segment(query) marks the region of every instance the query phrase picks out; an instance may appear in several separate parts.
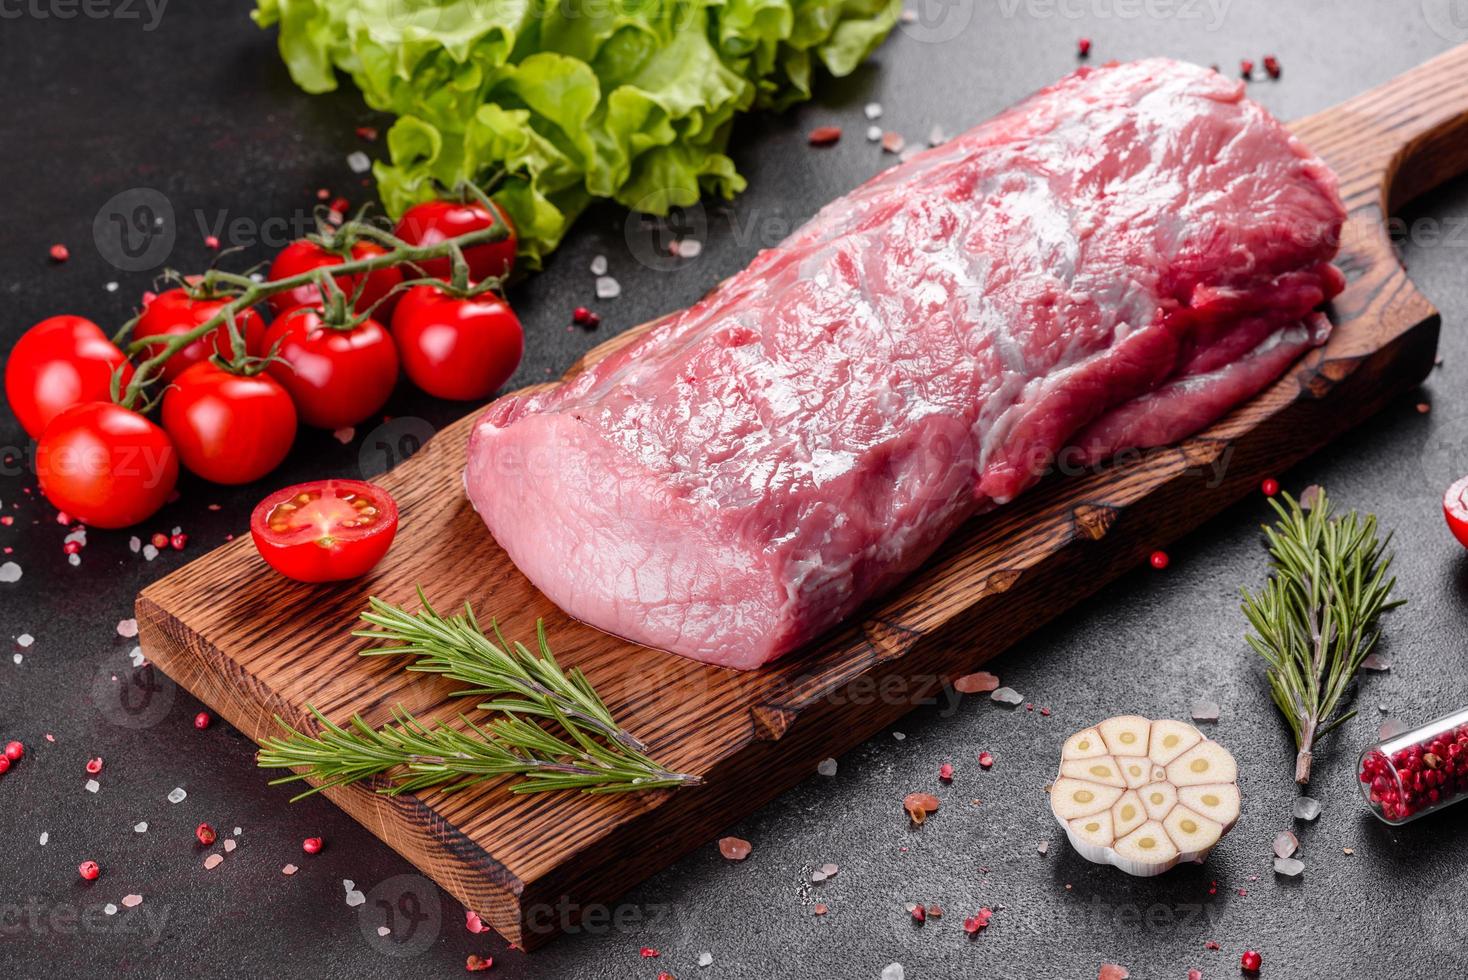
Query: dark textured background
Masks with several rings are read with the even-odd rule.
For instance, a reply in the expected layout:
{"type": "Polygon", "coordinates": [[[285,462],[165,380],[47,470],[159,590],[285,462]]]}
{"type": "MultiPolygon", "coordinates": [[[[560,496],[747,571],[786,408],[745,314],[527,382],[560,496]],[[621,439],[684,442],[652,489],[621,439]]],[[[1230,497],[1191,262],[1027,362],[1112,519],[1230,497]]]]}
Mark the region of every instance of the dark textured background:
{"type": "MultiPolygon", "coordinates": [[[[0,531],[25,577],[0,589],[0,738],[23,738],[30,754],[0,782],[0,976],[457,976],[468,953],[495,955],[494,976],[517,977],[877,977],[888,962],[903,962],[907,977],[1094,977],[1101,961],[1123,962],[1139,977],[1234,976],[1242,949],[1262,950],[1266,977],[1448,977],[1468,971],[1468,847],[1461,811],[1392,831],[1365,814],[1352,783],[1352,759],[1389,714],[1417,722],[1466,703],[1468,559],[1441,526],[1440,490],[1467,465],[1468,188],[1459,184],[1409,213],[1405,252],[1416,281],[1444,310],[1443,363],[1426,389],[1282,479],[1291,490],[1319,481],[1342,503],[1375,511],[1396,534],[1401,594],[1411,601],[1390,623],[1393,672],[1366,679],[1361,712],[1316,760],[1320,821],[1299,828],[1307,870],[1299,881],[1274,878],[1269,842],[1291,823],[1290,745],[1242,636],[1237,589],[1262,580],[1261,499],[1246,501],[1175,547],[1168,572],[1137,571],[998,660],[992,668],[1053,717],[970,699],[951,711],[926,708],[842,759],[835,778],[813,777],[731,831],[755,845],[746,863],[727,864],[711,843],[627,894],[608,927],[583,930],[527,958],[463,927],[463,908],[323,799],[292,805],[252,767],[252,746],[225,725],[194,731],[198,702],[166,680],[127,669],[129,642],[114,633],[140,587],[243,527],[264,486],[225,491],[192,482],[145,530],[186,529],[190,547],[148,563],[128,551],[128,533],[91,533],[79,567],[68,567],[53,510],[31,494],[24,435],[8,412],[0,412],[0,446],[8,446],[0,504],[16,521],[0,531]],[[1201,695],[1223,705],[1214,734],[1238,756],[1246,799],[1242,821],[1207,864],[1140,881],[1077,859],[1052,821],[1042,791],[1064,734],[1114,712],[1183,716],[1201,695]],[[918,832],[908,828],[897,803],[908,790],[935,788],[942,761],[959,770],[942,811],[918,832]],[[200,820],[244,832],[224,866],[206,873],[191,833],[200,820]],[[982,905],[998,908],[989,930],[970,943],[960,919],[982,905]],[[916,929],[902,905],[939,902],[949,915],[916,929]],[[133,914],[104,917],[96,909],[133,891],[147,899],[133,914]],[[98,795],[84,791],[86,759],[106,757],[98,795]],[[75,865],[90,857],[106,869],[98,883],[80,883],[75,865]],[[344,905],[344,877],[371,896],[360,911],[344,905]],[[809,867],[836,862],[839,876],[810,889],[809,867]],[[328,839],[322,855],[303,858],[298,842],[310,834],[328,839]],[[387,912],[396,907],[393,938],[377,937],[387,912]],[[996,754],[992,772],[976,767],[979,749],[996,754]],[[176,807],[163,798],[177,785],[190,794],[176,807]],[[15,665],[20,633],[36,639],[15,665]]],[[[934,0],[935,28],[900,30],[854,78],[821,84],[815,105],[741,124],[732,151],[752,187],[732,208],[690,218],[705,252],[671,271],[639,264],[617,209],[588,213],[547,269],[514,293],[529,339],[518,383],[558,373],[606,335],[690,302],[818,207],[893,161],[864,140],[863,103],[880,100],[884,125],[919,141],[934,125],[961,130],[1070,69],[1077,36],[1093,36],[1097,60],[1164,54],[1225,66],[1277,52],[1285,77],[1252,84],[1251,93],[1284,118],[1297,118],[1385,80],[1468,36],[1468,8],[1454,21],[1454,0],[1168,3],[934,0]],[[592,300],[588,262],[604,252],[625,295],[596,305],[605,323],[594,335],[566,327],[571,307],[592,300]],[[806,129],[829,122],[848,129],[838,147],[817,152],[804,145],[806,129]]],[[[63,311],[119,323],[154,274],[110,267],[93,238],[92,221],[113,195],[139,187],[160,190],[175,211],[177,236],[168,264],[192,270],[207,261],[199,221],[303,217],[323,185],[360,203],[370,195],[343,162],[361,144],[352,128],[376,121],[350,89],[322,98],[299,93],[242,1],[168,5],[154,31],[144,7],[69,8],[62,0],[0,6],[1,338],[6,349],[32,321],[63,311]],[[52,266],[46,248],[68,242],[73,260],[52,266]]],[[[310,433],[270,485],[381,466],[367,431],[348,445],[310,433]]],[[[388,411],[436,428],[464,411],[402,390],[388,411]]]]}

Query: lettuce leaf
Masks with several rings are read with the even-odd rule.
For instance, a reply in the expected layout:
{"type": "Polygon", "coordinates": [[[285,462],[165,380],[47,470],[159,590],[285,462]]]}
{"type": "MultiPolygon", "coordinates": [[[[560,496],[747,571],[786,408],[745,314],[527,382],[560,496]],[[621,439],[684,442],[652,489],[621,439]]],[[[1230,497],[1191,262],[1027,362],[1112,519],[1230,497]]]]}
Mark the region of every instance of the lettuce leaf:
{"type": "Polygon", "coordinates": [[[254,17],[263,28],[278,24],[280,52],[296,84],[311,93],[336,89],[340,72],[351,77],[369,106],[399,117],[386,135],[390,160],[374,166],[381,197],[392,216],[465,180],[494,181],[494,196],[517,226],[524,261],[532,268],[557,245],[577,216],[594,198],[611,198],[635,210],[659,214],[708,194],[730,198],[746,185],[725,152],[735,113],[757,109],[780,110],[808,97],[818,67],[838,76],[852,72],[894,25],[902,0],[259,0],[254,17]]]}

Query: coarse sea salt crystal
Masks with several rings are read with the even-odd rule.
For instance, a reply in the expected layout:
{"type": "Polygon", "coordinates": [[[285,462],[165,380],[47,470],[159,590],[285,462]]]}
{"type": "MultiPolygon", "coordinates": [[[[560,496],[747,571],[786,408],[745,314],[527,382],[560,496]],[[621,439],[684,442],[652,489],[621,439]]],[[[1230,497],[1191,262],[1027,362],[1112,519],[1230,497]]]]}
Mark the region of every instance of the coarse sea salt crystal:
{"type": "Polygon", "coordinates": [[[713,963],[713,955],[709,952],[701,952],[698,957],[697,963],[700,968],[705,968],[709,966],[713,963]]]}
{"type": "Polygon", "coordinates": [[[1313,821],[1320,815],[1322,807],[1317,799],[1302,795],[1295,800],[1293,811],[1295,819],[1307,821],[1313,821]]]}
{"type": "Polygon", "coordinates": [[[1378,653],[1372,653],[1365,657],[1361,663],[1361,668],[1365,670],[1381,672],[1390,670],[1393,662],[1391,656],[1378,653]]]}
{"type": "Polygon", "coordinates": [[[22,633],[16,640],[17,644],[23,648],[28,648],[34,644],[34,637],[28,633],[22,633]]]}
{"type": "Polygon", "coordinates": [[[234,827],[232,832],[233,836],[238,837],[242,835],[242,828],[238,826],[234,827]]]}
{"type": "Polygon", "coordinates": [[[100,788],[99,782],[95,779],[90,779],[84,784],[86,790],[91,793],[97,793],[100,788]]]}
{"type": "Polygon", "coordinates": [[[22,571],[21,566],[13,561],[8,561],[0,565],[0,583],[13,583],[19,581],[22,575],[22,571]]]}
{"type": "Polygon", "coordinates": [[[333,437],[340,443],[344,445],[349,444],[353,439],[355,435],[355,427],[348,426],[334,430],[333,437]]]}
{"type": "Polygon", "coordinates": [[[127,618],[119,621],[116,628],[117,634],[125,638],[132,638],[138,636],[138,624],[135,618],[127,618]]]}
{"type": "Polygon", "coordinates": [[[298,871],[298,866],[289,863],[283,866],[282,871],[283,874],[288,876],[293,875],[298,871]]]}
{"type": "Polygon", "coordinates": [[[897,962],[893,962],[886,966],[882,971],[881,976],[881,980],[905,980],[905,972],[901,963],[897,962]]]}
{"type": "Polygon", "coordinates": [[[185,790],[181,787],[177,787],[167,794],[167,799],[169,803],[176,804],[181,802],[186,798],[187,794],[185,790]]]}
{"type": "Polygon", "coordinates": [[[155,559],[159,553],[157,547],[149,543],[143,547],[142,552],[143,557],[148,561],[151,561],[155,559]]]}
{"type": "Polygon", "coordinates": [[[1217,702],[1205,699],[1194,702],[1191,708],[1191,718],[1195,721],[1213,722],[1219,719],[1222,710],[1217,702]]]}
{"type": "Polygon", "coordinates": [[[1041,855],[1047,854],[1048,850],[1048,842],[1042,841],[1037,844],[1037,852],[1041,855]]]}
{"type": "Polygon", "coordinates": [[[143,902],[143,897],[138,894],[128,894],[121,900],[121,904],[125,907],[130,908],[135,907],[143,902]]]}
{"type": "Polygon", "coordinates": [[[866,131],[866,137],[869,142],[877,142],[881,140],[883,131],[879,125],[870,125],[866,131]]]}
{"type": "Polygon", "coordinates": [[[224,859],[223,855],[216,852],[208,855],[202,864],[206,870],[212,870],[222,863],[224,859]]]}
{"type": "Polygon", "coordinates": [[[1280,857],[1275,859],[1274,864],[1275,871],[1280,874],[1291,877],[1298,876],[1304,869],[1304,863],[1296,858],[1280,857]]]}
{"type": "Polygon", "coordinates": [[[698,239],[684,239],[677,242],[676,247],[678,256],[685,259],[690,259],[695,258],[701,254],[702,244],[698,239]]]}
{"type": "Polygon", "coordinates": [[[228,853],[233,852],[237,846],[237,842],[232,839],[226,839],[223,843],[224,852],[228,853]]]}
{"type": "Polygon", "coordinates": [[[1292,832],[1283,831],[1276,835],[1273,844],[1273,851],[1278,858],[1289,858],[1297,851],[1299,844],[1298,840],[1292,832]]]}
{"type": "Polygon", "coordinates": [[[130,662],[133,667],[141,667],[145,659],[141,646],[135,646],[129,653],[130,662]]]}
{"type": "Polygon", "coordinates": [[[589,268],[590,272],[596,276],[605,275],[608,269],[608,262],[607,257],[603,254],[597,254],[592,259],[589,268]]]}
{"type": "Polygon", "coordinates": [[[128,546],[130,551],[135,554],[139,552],[142,546],[141,539],[137,536],[133,536],[129,538],[128,546]]]}
{"type": "Polygon", "coordinates": [[[81,558],[79,553],[72,553],[67,556],[68,564],[74,567],[81,565],[81,558]]]}
{"type": "Polygon", "coordinates": [[[391,927],[384,925],[377,928],[377,934],[381,937],[385,937],[391,934],[391,927]]]}
{"type": "Polygon", "coordinates": [[[134,825],[133,829],[135,833],[146,833],[149,827],[148,822],[142,821],[134,825]]]}
{"type": "Polygon", "coordinates": [[[39,837],[39,845],[44,846],[49,842],[49,832],[43,831],[39,837]]]}
{"type": "Polygon", "coordinates": [[[361,151],[354,151],[346,156],[346,163],[353,173],[364,173],[371,168],[371,161],[369,157],[361,151]]]}
{"type": "Polygon", "coordinates": [[[991,700],[1002,703],[1012,705],[1018,705],[1024,701],[1023,696],[1012,688],[1006,686],[998,688],[991,693],[991,700]]]}
{"type": "Polygon", "coordinates": [[[12,658],[14,663],[18,665],[22,663],[24,658],[22,654],[18,653],[14,653],[12,658]]]}
{"type": "Polygon", "coordinates": [[[112,903],[108,903],[103,907],[104,914],[111,916],[116,914],[118,910],[118,906],[112,903]]]}
{"type": "Polygon", "coordinates": [[[891,736],[897,741],[904,741],[906,737],[905,733],[898,731],[894,731],[891,736]]]}
{"type": "Polygon", "coordinates": [[[611,276],[604,275],[597,277],[595,285],[595,293],[598,299],[612,299],[620,295],[621,291],[620,283],[611,276]]]}
{"type": "Polygon", "coordinates": [[[366,901],[366,897],[364,893],[359,890],[350,890],[346,895],[345,902],[348,907],[355,907],[363,905],[366,901]]]}
{"type": "Polygon", "coordinates": [[[115,281],[108,281],[103,285],[107,292],[111,293],[117,291],[119,287],[119,283],[115,281]]]}
{"type": "Polygon", "coordinates": [[[818,763],[817,769],[817,773],[822,776],[829,777],[836,775],[838,768],[837,760],[833,758],[827,758],[818,763]]]}
{"type": "Polygon", "coordinates": [[[874,102],[865,104],[864,113],[867,119],[872,120],[880,118],[883,113],[883,109],[880,103],[874,102]]]}

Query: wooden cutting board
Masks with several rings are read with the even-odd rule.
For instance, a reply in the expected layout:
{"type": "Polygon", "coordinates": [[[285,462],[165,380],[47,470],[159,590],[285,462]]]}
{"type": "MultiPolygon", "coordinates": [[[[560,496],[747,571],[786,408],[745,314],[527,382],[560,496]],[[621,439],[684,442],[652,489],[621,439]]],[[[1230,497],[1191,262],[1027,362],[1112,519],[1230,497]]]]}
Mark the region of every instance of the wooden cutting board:
{"type": "MultiPolygon", "coordinates": [[[[1008,507],[969,522],[902,588],[807,650],[750,674],[714,668],[631,644],[569,619],[524,579],[488,534],[462,495],[460,476],[472,415],[444,429],[424,449],[378,481],[398,499],[404,518],[390,557],[368,579],[336,587],[287,585],[260,560],[248,538],[217,549],[145,589],[136,602],[142,645],[151,661],[255,740],[273,732],[275,713],[304,729],[308,701],[339,722],[355,711],[380,724],[398,702],[424,717],[450,716],[463,706],[443,679],[405,672],[402,659],[358,657],[363,643],[348,636],[369,595],[410,604],[420,583],[440,610],[471,600],[483,618],[498,616],[507,637],[529,638],[542,618],[561,663],[582,667],[618,717],[667,765],[705,777],[700,788],[605,797],[553,794],[513,796],[496,783],[454,794],[383,796],[364,786],[333,789],[326,794],[513,942],[531,949],[563,926],[559,910],[603,904],[812,773],[819,759],[841,754],[895,721],[914,706],[1175,539],[1417,384],[1432,367],[1440,317],[1404,276],[1384,230],[1383,213],[1468,167],[1468,50],[1466,45],[1358,98],[1293,125],[1293,131],[1337,169],[1351,216],[1339,262],[1350,283],[1333,305],[1334,337],[1265,393],[1188,441],[1088,475],[1048,481],[1008,507]]],[[[586,357],[587,364],[632,339],[644,326],[601,345],[586,357]]]]}

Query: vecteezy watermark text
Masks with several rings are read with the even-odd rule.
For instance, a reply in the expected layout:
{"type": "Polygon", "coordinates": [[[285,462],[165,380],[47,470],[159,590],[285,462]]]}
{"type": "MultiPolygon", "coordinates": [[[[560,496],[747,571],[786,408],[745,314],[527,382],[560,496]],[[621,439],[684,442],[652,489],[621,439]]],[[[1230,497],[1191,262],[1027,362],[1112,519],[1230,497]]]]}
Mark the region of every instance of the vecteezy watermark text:
{"type": "Polygon", "coordinates": [[[150,32],[158,28],[169,0],[0,0],[0,20],[34,19],[39,20],[71,20],[79,18],[96,20],[140,21],[144,32],[150,32]]]}

